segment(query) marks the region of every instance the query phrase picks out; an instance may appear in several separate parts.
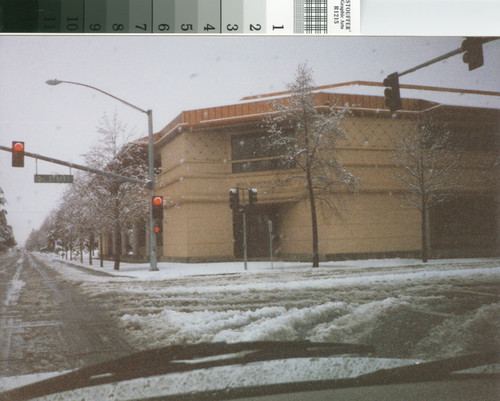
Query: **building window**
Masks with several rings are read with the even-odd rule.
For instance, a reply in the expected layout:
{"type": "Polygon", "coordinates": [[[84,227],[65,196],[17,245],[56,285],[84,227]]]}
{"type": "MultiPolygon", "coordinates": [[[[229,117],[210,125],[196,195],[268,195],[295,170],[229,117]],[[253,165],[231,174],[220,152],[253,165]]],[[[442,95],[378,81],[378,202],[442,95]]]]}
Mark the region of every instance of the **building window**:
{"type": "Polygon", "coordinates": [[[293,168],[295,166],[291,162],[284,160],[280,157],[283,153],[283,149],[276,147],[270,147],[268,137],[261,134],[249,134],[235,135],[231,137],[232,155],[233,164],[232,165],[232,172],[235,173],[293,168]],[[233,162],[240,160],[242,162],[233,162]]]}

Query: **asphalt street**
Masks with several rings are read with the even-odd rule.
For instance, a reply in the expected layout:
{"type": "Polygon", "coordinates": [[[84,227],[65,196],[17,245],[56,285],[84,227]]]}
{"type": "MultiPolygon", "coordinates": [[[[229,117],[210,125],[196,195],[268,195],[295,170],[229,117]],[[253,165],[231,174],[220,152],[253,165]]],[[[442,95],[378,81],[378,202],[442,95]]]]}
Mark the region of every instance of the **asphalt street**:
{"type": "Polygon", "coordinates": [[[60,277],[43,262],[29,253],[18,252],[0,255],[0,376],[11,376],[39,372],[62,371],[100,362],[133,352],[132,347],[126,342],[108,314],[98,305],[89,301],[87,297],[78,290],[78,286],[60,277]]]}

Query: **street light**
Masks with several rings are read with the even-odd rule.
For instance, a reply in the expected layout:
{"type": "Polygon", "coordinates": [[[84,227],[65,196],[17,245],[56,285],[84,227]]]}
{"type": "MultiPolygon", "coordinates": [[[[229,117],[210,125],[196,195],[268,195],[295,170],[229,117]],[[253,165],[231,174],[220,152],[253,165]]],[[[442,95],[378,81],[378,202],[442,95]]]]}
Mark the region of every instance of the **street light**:
{"type": "MultiPolygon", "coordinates": [[[[155,195],[154,159],[153,135],[152,114],[152,110],[144,110],[122,99],[100,89],[86,84],[76,82],[53,79],[55,80],[47,80],[46,84],[53,86],[63,83],[71,84],[86,87],[95,90],[115,99],[128,106],[147,115],[148,117],[148,149],[149,161],[148,165],[149,177],[149,185],[151,198],[155,195]]],[[[157,257],[156,234],[154,230],[153,211],[151,203],[150,206],[150,249],[150,270],[154,271],[158,271],[157,262],[157,257]]]]}

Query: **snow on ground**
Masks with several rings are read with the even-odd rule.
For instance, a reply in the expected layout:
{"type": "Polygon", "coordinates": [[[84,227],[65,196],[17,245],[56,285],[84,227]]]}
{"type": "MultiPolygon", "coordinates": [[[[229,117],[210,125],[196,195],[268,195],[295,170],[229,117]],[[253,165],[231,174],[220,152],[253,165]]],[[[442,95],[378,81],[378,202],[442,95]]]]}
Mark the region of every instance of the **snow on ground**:
{"type": "MultiPolygon", "coordinates": [[[[180,263],[158,262],[158,271],[151,271],[149,263],[121,263],[119,272],[113,269],[114,261],[104,261],[103,267],[99,267],[99,260],[94,259],[92,266],[87,262],[81,263],[77,261],[71,261],[48,255],[43,255],[47,258],[65,265],[69,264],[100,272],[104,272],[117,277],[135,278],[141,280],[163,280],[193,276],[210,275],[270,273],[302,271],[310,267],[311,263],[277,261],[272,264],[268,262],[248,262],[248,270],[244,270],[243,262],[197,263],[180,263]]],[[[393,259],[380,259],[354,260],[334,262],[323,262],[316,271],[339,269],[343,272],[351,270],[390,268],[417,268],[422,269],[421,276],[428,278],[432,275],[448,275],[442,270],[454,270],[451,275],[458,274],[462,275],[477,274],[477,270],[470,268],[487,262],[489,269],[491,264],[495,265],[498,273],[500,266],[500,259],[444,259],[434,260],[424,263],[417,259],[405,259],[395,258],[393,259]],[[440,272],[434,271],[428,267],[441,267],[440,272]]],[[[93,277],[72,271],[70,278],[81,280],[97,280],[93,277]]],[[[384,279],[394,279],[393,273],[399,274],[400,270],[392,269],[384,279]]],[[[407,274],[414,274],[415,270],[411,271],[405,270],[407,274]]]]}
{"type": "Polygon", "coordinates": [[[149,264],[122,264],[119,271],[114,271],[112,262],[105,262],[103,268],[93,265],[92,270],[109,273],[114,277],[90,276],[80,269],[70,268],[66,262],[56,262],[57,269],[65,278],[76,281],[82,290],[108,309],[120,323],[132,344],[140,349],[174,344],[219,341],[289,340],[306,339],[317,341],[352,342],[372,344],[385,356],[410,357],[426,359],[443,358],[466,352],[489,349],[496,344],[500,346],[500,328],[499,309],[500,259],[466,259],[434,260],[425,264],[414,259],[361,260],[323,263],[315,270],[305,263],[275,262],[272,269],[269,262],[249,262],[247,272],[241,262],[200,264],[158,263],[159,272],[149,271],[149,264]]]}
{"type": "MultiPolygon", "coordinates": [[[[102,269],[97,259],[91,267],[86,263],[68,262],[49,255],[37,255],[43,258],[60,273],[63,278],[73,282],[95,302],[106,308],[121,326],[129,342],[139,350],[174,344],[223,341],[228,342],[267,340],[308,340],[371,344],[376,347],[378,355],[400,364],[407,358],[423,360],[437,359],[478,351],[500,349],[500,258],[433,260],[425,264],[415,259],[360,260],[322,263],[318,269],[312,269],[309,263],[275,262],[272,268],[269,262],[249,262],[246,272],[241,262],[188,264],[178,263],[158,263],[159,272],[150,271],[149,263],[137,264],[122,263],[119,271],[113,271],[113,262],[105,261],[102,269]],[[88,274],[88,269],[107,274],[103,275],[88,274]]],[[[192,379],[199,383],[208,383],[202,376],[208,372],[196,372],[192,379]]],[[[105,391],[108,395],[126,391],[111,385],[105,391]]],[[[262,375],[256,375],[259,382],[269,375],[262,375]]],[[[230,378],[231,367],[222,377],[230,378]]],[[[173,386],[178,381],[175,377],[169,382],[173,386]]],[[[370,369],[380,366],[372,363],[370,369]]],[[[328,371],[324,366],[317,369],[328,371]]],[[[348,368],[345,358],[342,363],[348,368]]]]}
{"type": "Polygon", "coordinates": [[[37,373],[12,377],[0,377],[0,392],[6,391],[12,389],[30,384],[36,382],[48,379],[57,376],[61,374],[67,373],[70,371],[62,371],[60,372],[53,372],[37,373]]]}
{"type": "MultiPolygon", "coordinates": [[[[143,378],[79,389],[63,393],[57,396],[57,401],[69,401],[120,400],[120,401],[166,397],[180,394],[226,390],[236,388],[252,387],[282,383],[305,382],[310,381],[352,378],[381,369],[389,369],[416,363],[416,360],[377,358],[339,357],[331,358],[302,358],[252,363],[236,366],[225,366],[179,373],[143,378]]],[[[53,397],[49,396],[36,399],[40,401],[53,401],[53,397]]]]}
{"type": "Polygon", "coordinates": [[[16,303],[19,297],[21,291],[24,286],[25,282],[19,279],[21,270],[22,270],[22,265],[24,260],[21,258],[18,262],[16,272],[12,280],[9,285],[6,297],[4,301],[3,300],[3,305],[7,306],[16,303]]]}

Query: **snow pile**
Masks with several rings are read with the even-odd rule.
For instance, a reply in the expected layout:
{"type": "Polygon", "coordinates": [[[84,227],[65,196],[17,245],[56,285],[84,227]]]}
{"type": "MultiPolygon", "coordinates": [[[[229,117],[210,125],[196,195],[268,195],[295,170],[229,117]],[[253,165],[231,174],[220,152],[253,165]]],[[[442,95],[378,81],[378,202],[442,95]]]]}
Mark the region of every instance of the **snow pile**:
{"type": "Polygon", "coordinates": [[[381,315],[385,316],[392,313],[397,309],[404,307],[408,308],[410,306],[407,302],[397,298],[387,298],[380,301],[376,301],[350,308],[350,313],[347,313],[334,320],[321,324],[314,328],[310,338],[313,341],[340,342],[349,337],[353,343],[360,342],[369,337],[369,333],[373,331],[377,326],[376,322],[379,320],[381,315]]]}
{"type": "Polygon", "coordinates": [[[500,302],[488,305],[484,305],[476,310],[448,318],[438,325],[432,328],[428,335],[416,346],[416,354],[425,355],[432,355],[439,359],[451,357],[460,354],[473,353],[480,349],[493,349],[500,350],[500,322],[499,318],[500,302]]]}
{"type": "Polygon", "coordinates": [[[257,320],[246,326],[235,329],[227,329],[220,332],[214,337],[214,341],[234,342],[243,341],[256,341],[263,340],[282,341],[300,339],[304,337],[308,332],[310,327],[314,327],[317,324],[334,318],[346,312],[347,306],[344,302],[330,302],[325,304],[315,306],[308,308],[293,308],[284,311],[279,315],[257,320]]]}
{"type": "Polygon", "coordinates": [[[234,342],[267,340],[278,341],[293,340],[303,338],[310,328],[321,322],[327,321],[345,313],[348,308],[344,302],[332,302],[307,308],[294,308],[288,309],[284,307],[265,307],[254,310],[242,310],[183,312],[165,310],[159,313],[142,316],[125,314],[120,318],[127,329],[147,332],[150,338],[156,339],[158,345],[169,345],[183,343],[212,342],[234,342]]]}

